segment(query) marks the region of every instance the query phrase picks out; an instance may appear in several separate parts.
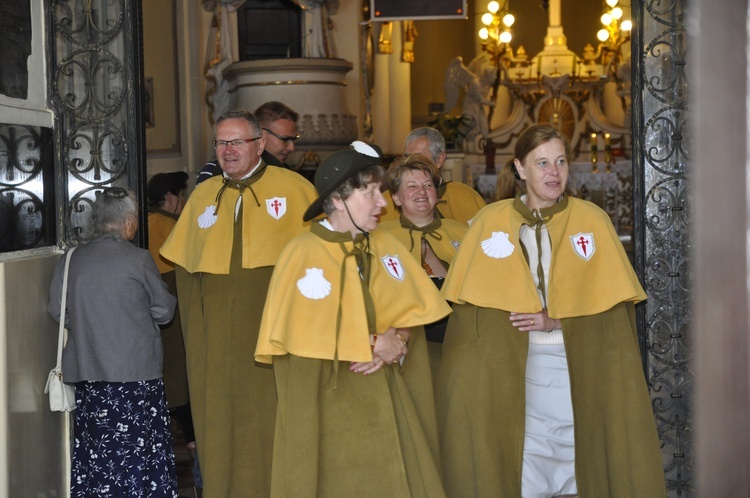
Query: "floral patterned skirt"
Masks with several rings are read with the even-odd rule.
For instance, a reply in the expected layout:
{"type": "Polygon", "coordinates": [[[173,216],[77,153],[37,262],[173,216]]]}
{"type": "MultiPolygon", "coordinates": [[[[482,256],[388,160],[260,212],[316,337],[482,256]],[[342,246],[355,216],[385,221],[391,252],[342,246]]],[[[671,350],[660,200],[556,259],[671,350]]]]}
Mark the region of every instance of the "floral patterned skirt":
{"type": "Polygon", "coordinates": [[[76,409],[74,413],[74,439],[72,454],[71,497],[165,497],[176,498],[178,494],[169,414],[167,409],[162,378],[153,380],[121,383],[112,382],[90,381],[76,383],[76,409]]]}

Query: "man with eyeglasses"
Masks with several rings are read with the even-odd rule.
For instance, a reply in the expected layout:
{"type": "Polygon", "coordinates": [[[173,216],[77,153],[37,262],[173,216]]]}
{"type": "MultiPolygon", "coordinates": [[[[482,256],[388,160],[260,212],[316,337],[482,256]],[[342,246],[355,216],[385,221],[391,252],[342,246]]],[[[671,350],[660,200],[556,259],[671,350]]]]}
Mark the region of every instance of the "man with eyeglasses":
{"type": "MultiPolygon", "coordinates": [[[[449,181],[444,181],[438,188],[438,202],[436,209],[440,217],[455,220],[467,225],[477,212],[486,205],[484,199],[470,186],[461,182],[449,181]]],[[[404,146],[404,155],[419,154],[430,158],[435,164],[438,170],[442,168],[446,160],[446,145],[443,136],[437,129],[429,127],[422,127],[414,130],[407,136],[404,146]]],[[[383,193],[388,203],[381,216],[381,221],[399,218],[399,214],[393,203],[390,193],[383,193]]]]}
{"type": "Polygon", "coordinates": [[[214,146],[223,175],[210,178],[192,192],[170,236],[161,249],[161,255],[174,262],[185,345],[190,395],[205,497],[269,496],[276,411],[276,394],[272,369],[253,362],[261,317],[272,272],[277,256],[289,240],[310,228],[302,221],[305,210],[318,197],[314,188],[303,176],[283,168],[268,165],[262,158],[267,141],[258,119],[249,112],[238,110],[223,114],[216,122],[214,146]]]}
{"type": "MultiPolygon", "coordinates": [[[[281,102],[275,101],[265,102],[253,112],[260,122],[263,136],[266,141],[265,149],[261,155],[266,164],[282,167],[287,167],[285,163],[288,157],[295,149],[295,143],[300,137],[297,131],[297,122],[300,116],[296,112],[281,102]]],[[[221,169],[216,159],[207,163],[198,174],[196,184],[221,173],[221,169]]]]}

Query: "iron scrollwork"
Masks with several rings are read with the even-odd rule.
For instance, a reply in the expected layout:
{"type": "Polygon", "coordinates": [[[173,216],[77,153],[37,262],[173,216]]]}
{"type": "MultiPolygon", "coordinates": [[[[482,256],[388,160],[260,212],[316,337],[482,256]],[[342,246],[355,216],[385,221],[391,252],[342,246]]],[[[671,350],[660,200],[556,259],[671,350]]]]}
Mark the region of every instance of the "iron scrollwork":
{"type": "Polygon", "coordinates": [[[54,0],[52,4],[54,46],[52,79],[53,97],[60,120],[57,149],[63,151],[61,156],[67,199],[63,238],[71,245],[90,240],[91,232],[88,228],[92,205],[98,192],[110,185],[126,186],[133,183],[133,177],[138,175],[129,164],[139,164],[139,159],[133,153],[138,142],[138,134],[133,132],[141,123],[135,123],[133,108],[139,104],[136,82],[141,77],[135,75],[138,65],[133,62],[137,56],[132,24],[137,3],[123,0],[54,0]]]}
{"type": "Polygon", "coordinates": [[[695,477],[692,405],[694,375],[691,369],[690,311],[691,278],[689,225],[691,146],[687,69],[686,0],[643,0],[632,4],[640,19],[638,23],[638,40],[632,45],[639,71],[634,76],[634,87],[640,92],[633,110],[637,140],[634,157],[637,175],[634,181],[636,211],[638,215],[635,219],[636,265],[649,299],[639,310],[639,334],[646,354],[645,361],[664,464],[669,497],[695,496],[695,477]]]}
{"type": "Polygon", "coordinates": [[[0,221],[0,252],[5,252],[36,248],[54,243],[50,229],[55,225],[50,222],[54,213],[52,198],[48,183],[52,176],[51,159],[51,142],[43,138],[44,128],[7,124],[0,124],[0,221]]]}

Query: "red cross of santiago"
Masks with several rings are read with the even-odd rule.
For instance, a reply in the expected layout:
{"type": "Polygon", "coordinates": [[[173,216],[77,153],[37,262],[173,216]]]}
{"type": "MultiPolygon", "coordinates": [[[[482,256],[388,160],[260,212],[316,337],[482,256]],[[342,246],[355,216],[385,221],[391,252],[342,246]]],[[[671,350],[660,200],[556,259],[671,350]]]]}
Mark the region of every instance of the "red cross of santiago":
{"type": "Polygon", "coordinates": [[[277,200],[279,199],[274,199],[274,200],[271,204],[272,208],[273,207],[276,214],[277,216],[279,212],[279,208],[283,205],[277,200]]]}
{"type": "Polygon", "coordinates": [[[398,268],[398,264],[391,258],[389,258],[388,261],[387,265],[392,268],[392,269],[396,275],[397,276],[399,276],[398,268]]]}
{"type": "Polygon", "coordinates": [[[588,239],[587,241],[582,235],[577,242],[576,241],[577,245],[581,246],[584,256],[588,255],[587,254],[587,246],[589,243],[588,239]]]}

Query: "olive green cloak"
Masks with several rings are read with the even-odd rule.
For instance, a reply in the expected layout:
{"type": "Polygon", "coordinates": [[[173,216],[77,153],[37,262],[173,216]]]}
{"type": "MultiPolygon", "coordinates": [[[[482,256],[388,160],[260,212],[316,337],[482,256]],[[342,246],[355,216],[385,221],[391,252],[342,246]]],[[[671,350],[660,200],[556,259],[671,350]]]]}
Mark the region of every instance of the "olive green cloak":
{"type": "Polygon", "coordinates": [[[271,468],[276,406],[276,397],[273,372],[270,366],[254,363],[253,358],[261,317],[272,272],[279,250],[294,236],[307,230],[301,216],[315,197],[314,188],[298,174],[269,165],[251,176],[247,188],[227,187],[220,176],[206,180],[191,195],[173,231],[161,250],[163,256],[175,262],[180,312],[185,342],[190,398],[205,496],[210,498],[265,497],[270,495],[271,468]],[[240,195],[242,200],[235,222],[235,211],[240,195]]]}
{"type": "Polygon", "coordinates": [[[278,397],[271,496],[285,498],[363,496],[438,498],[445,496],[442,486],[432,383],[423,328],[413,325],[438,319],[451,311],[433,284],[400,243],[386,232],[372,232],[368,245],[352,242],[351,235],[332,232],[314,223],[311,233],[295,238],[281,253],[270,287],[256,354],[258,361],[273,361],[278,397]],[[370,376],[349,371],[349,361],[369,361],[373,358],[368,343],[370,332],[382,332],[389,327],[412,327],[408,353],[401,364],[389,364],[370,376]],[[309,278],[329,283],[313,294],[305,282],[309,278]],[[357,267],[354,255],[367,250],[370,263],[357,267]]]}
{"type": "MultiPolygon", "coordinates": [[[[546,222],[553,245],[549,295],[549,314],[561,319],[570,380],[575,426],[575,471],[579,498],[657,498],[667,496],[657,433],[641,363],[634,320],[634,302],[645,296],[605,214],[590,203],[571,198],[568,206],[546,222]],[[583,234],[597,246],[587,259],[575,253],[574,243],[583,234]]],[[[456,304],[448,323],[436,388],[436,398],[446,492],[451,497],[520,498],[525,419],[526,362],[528,353],[528,334],[518,331],[509,321],[509,311],[535,312],[542,308],[517,236],[524,219],[512,205],[519,199],[497,202],[482,211],[468,230],[442,289],[456,304]],[[498,239],[513,246],[514,251],[493,252],[491,245],[498,239]]]]}

